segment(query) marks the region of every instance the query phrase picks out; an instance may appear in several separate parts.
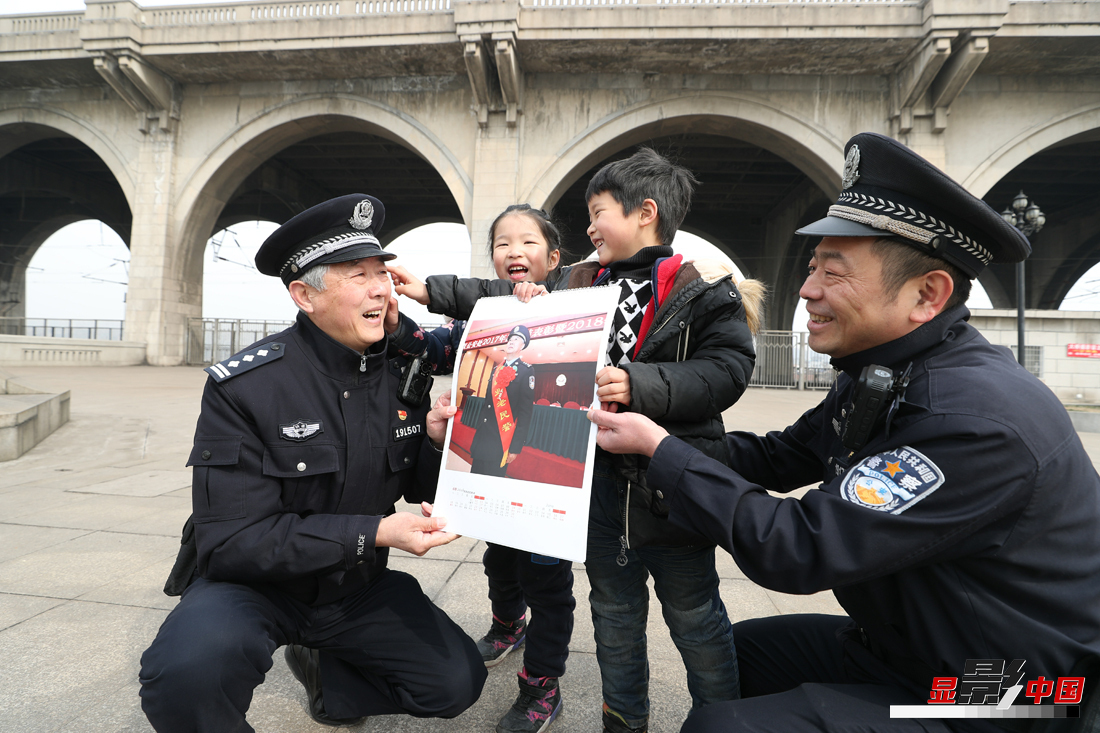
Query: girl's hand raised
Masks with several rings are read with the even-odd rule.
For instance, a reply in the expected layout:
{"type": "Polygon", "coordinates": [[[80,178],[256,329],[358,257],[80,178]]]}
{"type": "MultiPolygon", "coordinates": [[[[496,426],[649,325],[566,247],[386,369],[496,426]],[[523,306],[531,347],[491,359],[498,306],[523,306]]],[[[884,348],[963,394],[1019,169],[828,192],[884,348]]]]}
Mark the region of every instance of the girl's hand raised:
{"type": "Polygon", "coordinates": [[[398,294],[406,296],[426,307],[430,302],[428,291],[425,284],[409,272],[405,267],[398,265],[387,265],[387,269],[394,284],[394,289],[398,294]]]}

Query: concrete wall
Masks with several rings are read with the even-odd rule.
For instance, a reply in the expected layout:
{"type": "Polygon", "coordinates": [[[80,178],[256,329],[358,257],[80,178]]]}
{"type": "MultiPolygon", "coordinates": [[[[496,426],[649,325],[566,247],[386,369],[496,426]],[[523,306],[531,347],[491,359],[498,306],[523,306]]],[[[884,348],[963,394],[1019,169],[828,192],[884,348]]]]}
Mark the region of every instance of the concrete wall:
{"type": "MultiPolygon", "coordinates": [[[[1100,312],[1085,312],[1026,310],[1025,315],[1025,346],[1042,346],[1042,379],[1064,403],[1100,404],[1100,358],[1069,357],[1066,350],[1069,344],[1100,344],[1100,312]]],[[[1011,347],[1017,344],[1017,315],[1015,310],[974,310],[970,322],[992,343],[1011,347]]]]}
{"type": "Polygon", "coordinates": [[[12,366],[21,365],[34,366],[72,364],[122,366],[146,364],[146,344],[139,342],[0,335],[0,365],[12,366]]]}
{"type": "Polygon", "coordinates": [[[44,392],[0,370],[0,461],[14,460],[28,451],[68,421],[70,416],[70,392],[55,394],[44,392]]]}

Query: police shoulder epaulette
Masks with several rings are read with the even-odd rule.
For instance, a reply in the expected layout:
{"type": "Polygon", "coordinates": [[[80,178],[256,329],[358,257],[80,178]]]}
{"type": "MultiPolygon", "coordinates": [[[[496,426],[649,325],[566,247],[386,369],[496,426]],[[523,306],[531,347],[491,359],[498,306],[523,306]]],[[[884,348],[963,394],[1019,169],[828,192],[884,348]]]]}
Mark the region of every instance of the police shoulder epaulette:
{"type": "Polygon", "coordinates": [[[204,370],[220,383],[253,369],[261,365],[273,362],[284,355],[284,343],[278,342],[274,343],[267,343],[255,348],[247,350],[235,355],[229,359],[212,365],[204,370]]]}

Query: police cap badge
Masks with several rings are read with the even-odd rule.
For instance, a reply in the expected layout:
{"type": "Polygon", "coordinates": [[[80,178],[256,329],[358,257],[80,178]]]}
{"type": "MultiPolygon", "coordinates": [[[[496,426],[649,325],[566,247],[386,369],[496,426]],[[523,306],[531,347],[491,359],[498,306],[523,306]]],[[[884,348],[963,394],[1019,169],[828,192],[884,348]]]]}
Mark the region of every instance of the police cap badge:
{"type": "Polygon", "coordinates": [[[279,276],[285,285],[299,278],[311,267],[373,257],[381,257],[388,260],[397,256],[382,249],[377,236],[385,220],[385,207],[379,199],[363,194],[351,194],[326,201],[296,215],[271,234],[261,246],[256,256],[256,268],[265,275],[279,276]]]}
{"type": "Polygon", "coordinates": [[[797,230],[796,234],[824,237],[848,237],[885,236],[896,238],[931,256],[948,261],[973,279],[991,262],[1012,263],[1024,260],[1031,252],[1030,243],[1020,231],[1005,222],[997,212],[906,146],[888,137],[874,133],[860,133],[849,140],[845,148],[846,155],[842,190],[826,217],[797,230]]]}

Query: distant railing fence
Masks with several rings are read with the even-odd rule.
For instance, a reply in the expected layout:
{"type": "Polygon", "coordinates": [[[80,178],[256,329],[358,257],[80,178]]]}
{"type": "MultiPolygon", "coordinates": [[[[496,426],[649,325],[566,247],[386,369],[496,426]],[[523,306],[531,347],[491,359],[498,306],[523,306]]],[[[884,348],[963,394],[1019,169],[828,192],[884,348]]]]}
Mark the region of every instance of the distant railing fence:
{"type": "Polygon", "coordinates": [[[757,359],[749,386],[807,390],[827,390],[832,386],[835,376],[827,355],[819,354],[810,349],[807,342],[808,333],[785,331],[761,331],[756,335],[755,342],[757,359]]]}
{"type": "Polygon", "coordinates": [[[188,364],[208,364],[221,361],[242,350],[254,342],[283,330],[291,325],[292,321],[281,321],[191,318],[188,322],[186,350],[186,359],[188,364]]]}
{"type": "Polygon", "coordinates": [[[106,340],[119,341],[123,340],[123,320],[92,319],[30,318],[28,317],[0,317],[0,334],[5,335],[106,340]]]}
{"type": "MultiPolygon", "coordinates": [[[[1043,354],[1043,347],[1039,345],[1029,345],[1025,343],[1024,350],[1024,364],[1025,369],[1037,377],[1042,378],[1044,373],[1043,354]]],[[[1018,345],[1014,344],[1010,346],[1014,357],[1018,360],[1018,345]]]]}

